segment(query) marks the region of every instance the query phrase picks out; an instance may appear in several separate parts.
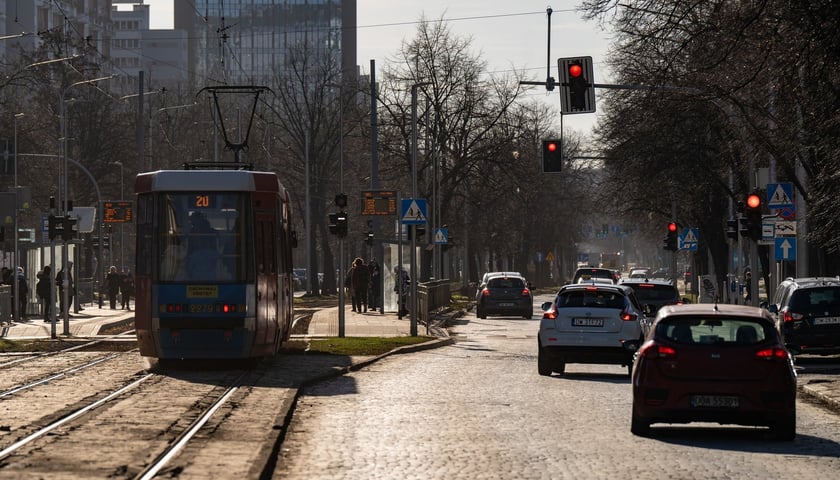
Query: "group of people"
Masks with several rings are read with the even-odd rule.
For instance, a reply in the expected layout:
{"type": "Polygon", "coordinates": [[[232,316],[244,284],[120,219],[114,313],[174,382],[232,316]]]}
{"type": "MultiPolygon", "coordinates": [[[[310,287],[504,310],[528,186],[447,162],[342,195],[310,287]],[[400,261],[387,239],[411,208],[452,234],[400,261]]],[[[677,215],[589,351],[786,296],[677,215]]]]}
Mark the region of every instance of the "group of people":
{"type": "MultiPolygon", "coordinates": [[[[67,291],[67,304],[72,305],[75,289],[73,283],[72,270],[72,262],[68,262],[67,268],[70,272],[65,280],[65,268],[61,269],[53,281],[51,266],[46,266],[36,274],[37,280],[35,287],[35,293],[42,307],[44,321],[50,321],[50,316],[54,302],[52,294],[52,287],[51,282],[55,281],[60,305],[60,315],[64,315],[65,307],[65,291],[67,291]]],[[[27,309],[30,287],[23,268],[19,266],[14,274],[11,269],[3,267],[2,282],[11,286],[12,300],[11,310],[13,315],[18,314],[17,318],[22,319],[26,318],[28,314],[27,309]]]]}
{"type": "Polygon", "coordinates": [[[105,283],[107,290],[111,309],[116,309],[119,301],[121,309],[130,311],[130,299],[134,292],[134,285],[133,276],[127,271],[118,272],[116,266],[111,266],[105,279],[105,283]]]}
{"type": "Polygon", "coordinates": [[[4,266],[0,275],[0,283],[10,286],[11,299],[10,310],[14,318],[15,312],[20,312],[19,318],[24,318],[26,315],[26,306],[29,293],[29,286],[22,267],[17,267],[16,272],[4,266]]]}
{"type": "MultiPolygon", "coordinates": [[[[366,264],[364,260],[357,257],[353,262],[345,278],[345,287],[352,299],[352,312],[366,313],[369,307],[375,312],[379,307],[380,313],[384,313],[384,303],[381,298],[382,284],[382,273],[375,258],[366,264]]],[[[394,266],[395,281],[394,290],[398,300],[398,315],[403,316],[408,313],[407,302],[409,291],[410,279],[408,273],[398,266],[394,266]]]]}
{"type": "Polygon", "coordinates": [[[345,287],[350,295],[352,303],[352,310],[355,312],[366,313],[369,306],[374,313],[380,307],[380,313],[384,313],[384,308],[380,300],[381,282],[381,274],[379,266],[375,258],[372,259],[366,264],[362,258],[357,257],[353,262],[345,278],[345,287]]]}

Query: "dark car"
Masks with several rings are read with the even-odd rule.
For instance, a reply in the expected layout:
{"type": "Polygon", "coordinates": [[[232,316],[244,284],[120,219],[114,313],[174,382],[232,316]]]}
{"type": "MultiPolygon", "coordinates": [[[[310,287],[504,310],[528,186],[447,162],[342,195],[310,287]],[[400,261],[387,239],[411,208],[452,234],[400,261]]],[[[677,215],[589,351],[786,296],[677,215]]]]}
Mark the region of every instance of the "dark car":
{"type": "Polygon", "coordinates": [[[533,315],[533,297],[527,282],[523,277],[516,275],[498,275],[489,277],[483,287],[479,289],[476,295],[476,316],[483,319],[489,315],[520,316],[529,320],[533,315]]]}
{"type": "Polygon", "coordinates": [[[804,278],[789,278],[781,282],[777,288],[772,303],[766,306],[769,311],[775,315],[778,326],[782,332],[786,346],[794,354],[810,354],[827,355],[840,353],[840,279],[831,277],[806,277],[804,278]]]}
{"type": "Polygon", "coordinates": [[[631,433],[643,436],[649,435],[652,423],[675,423],[708,422],[757,426],[768,426],[778,440],[792,440],[796,433],[796,377],[791,355],[783,344],[770,313],[757,307],[717,304],[694,304],[662,307],[644,343],[636,354],[632,375],[632,410],[631,433]]]}
{"type": "Polygon", "coordinates": [[[641,325],[644,315],[630,287],[593,282],[589,283],[564,285],[552,301],[542,304],[543,313],[538,338],[538,374],[547,376],[555,372],[563,374],[567,363],[598,364],[615,364],[628,367],[628,374],[632,366],[633,352],[624,345],[631,341],[637,346],[642,338],[641,325]]]}
{"type": "Polygon", "coordinates": [[[576,284],[581,282],[581,280],[590,280],[594,278],[609,279],[612,283],[616,283],[617,279],[616,273],[612,270],[606,268],[588,267],[583,267],[577,269],[573,276],[571,284],[576,284]]]}
{"type": "MultiPolygon", "coordinates": [[[[647,320],[652,322],[657,311],[662,307],[666,305],[673,305],[682,303],[679,292],[671,281],[663,280],[653,280],[633,278],[624,278],[618,283],[631,287],[634,291],[636,298],[644,310],[647,320]]],[[[642,325],[646,332],[650,325],[642,325]]]]}

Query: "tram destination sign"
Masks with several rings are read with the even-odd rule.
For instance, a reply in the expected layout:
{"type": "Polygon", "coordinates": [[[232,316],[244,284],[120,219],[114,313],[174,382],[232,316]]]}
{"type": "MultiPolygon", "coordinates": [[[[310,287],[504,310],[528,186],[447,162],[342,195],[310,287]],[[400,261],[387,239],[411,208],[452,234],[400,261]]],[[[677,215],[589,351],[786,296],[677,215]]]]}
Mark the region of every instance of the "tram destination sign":
{"type": "Polygon", "coordinates": [[[131,223],[133,220],[133,204],[129,201],[105,201],[103,204],[103,215],[105,223],[131,223]]]}
{"type": "Polygon", "coordinates": [[[397,192],[394,190],[366,190],[362,192],[361,215],[394,215],[398,212],[396,206],[397,192]]]}

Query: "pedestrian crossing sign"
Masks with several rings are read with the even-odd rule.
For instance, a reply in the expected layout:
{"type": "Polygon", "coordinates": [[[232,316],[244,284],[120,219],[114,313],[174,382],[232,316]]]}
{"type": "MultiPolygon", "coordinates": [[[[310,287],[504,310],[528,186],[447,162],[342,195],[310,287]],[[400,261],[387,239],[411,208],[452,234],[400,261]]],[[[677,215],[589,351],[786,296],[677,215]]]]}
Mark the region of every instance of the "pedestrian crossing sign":
{"type": "Polygon", "coordinates": [[[434,235],[434,244],[448,244],[448,228],[436,228],[434,235]]]}
{"type": "Polygon", "coordinates": [[[427,205],[425,199],[418,199],[410,198],[401,200],[401,223],[407,225],[422,225],[427,223],[427,205]]]}
{"type": "Polygon", "coordinates": [[[699,235],[698,228],[692,227],[690,228],[685,228],[681,237],[680,238],[680,249],[683,250],[696,251],[698,248],[698,237],[699,235]]]}

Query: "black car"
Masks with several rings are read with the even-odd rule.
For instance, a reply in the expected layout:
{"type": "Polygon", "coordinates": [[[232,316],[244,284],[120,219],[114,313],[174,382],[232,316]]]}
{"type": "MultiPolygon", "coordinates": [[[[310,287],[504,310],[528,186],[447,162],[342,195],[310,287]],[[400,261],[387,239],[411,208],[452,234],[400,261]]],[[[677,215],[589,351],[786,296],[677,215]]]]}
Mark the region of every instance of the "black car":
{"type": "Polygon", "coordinates": [[[488,278],[486,284],[476,293],[476,316],[483,319],[489,315],[520,316],[529,320],[533,315],[533,298],[526,280],[520,276],[499,275],[488,278]]]}
{"type": "Polygon", "coordinates": [[[840,353],[840,279],[833,277],[806,277],[804,278],[788,278],[780,283],[774,296],[772,303],[765,305],[768,310],[776,316],[777,325],[783,334],[785,345],[794,354],[807,354],[830,355],[840,353]]]}
{"type": "MultiPolygon", "coordinates": [[[[620,284],[628,286],[633,289],[637,300],[644,310],[647,319],[651,322],[660,308],[666,305],[674,305],[682,303],[679,292],[672,282],[667,280],[655,280],[632,278],[626,278],[619,281],[620,284]]],[[[642,327],[646,331],[649,326],[647,324],[642,327]]]]}

